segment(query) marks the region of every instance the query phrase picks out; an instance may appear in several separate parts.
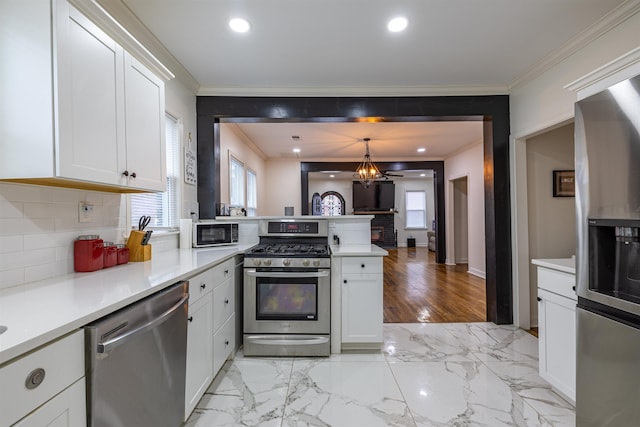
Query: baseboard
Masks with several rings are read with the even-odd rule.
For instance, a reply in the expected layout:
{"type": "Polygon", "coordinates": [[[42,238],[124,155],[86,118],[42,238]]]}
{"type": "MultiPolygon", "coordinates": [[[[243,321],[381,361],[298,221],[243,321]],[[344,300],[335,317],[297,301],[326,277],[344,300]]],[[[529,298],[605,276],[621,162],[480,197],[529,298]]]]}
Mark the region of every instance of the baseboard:
{"type": "MultiPolygon", "coordinates": [[[[426,243],[416,243],[416,247],[426,247],[429,245],[426,243]]],[[[396,246],[399,247],[408,247],[406,243],[400,243],[396,246]]]]}
{"type": "Polygon", "coordinates": [[[486,279],[486,272],[478,270],[479,269],[469,268],[468,273],[474,275],[483,279],[486,279]]]}
{"type": "Polygon", "coordinates": [[[468,264],[468,260],[469,259],[466,258],[462,259],[456,260],[456,264],[468,264]]]}

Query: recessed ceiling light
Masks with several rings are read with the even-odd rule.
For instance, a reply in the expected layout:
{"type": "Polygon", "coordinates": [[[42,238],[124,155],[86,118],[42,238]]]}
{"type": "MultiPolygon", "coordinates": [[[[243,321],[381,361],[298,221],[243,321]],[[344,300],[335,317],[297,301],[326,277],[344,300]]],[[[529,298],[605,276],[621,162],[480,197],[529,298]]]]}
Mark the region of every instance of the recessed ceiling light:
{"type": "Polygon", "coordinates": [[[418,148],[417,151],[418,152],[425,152],[426,150],[426,148],[420,147],[422,148],[418,148]]]}
{"type": "Polygon", "coordinates": [[[298,148],[293,148],[292,152],[293,151],[295,153],[300,153],[301,150],[298,148]]]}
{"type": "Polygon", "coordinates": [[[229,21],[229,26],[232,30],[236,32],[243,33],[248,32],[250,29],[250,24],[246,19],[240,18],[234,18],[229,21]]]}
{"type": "Polygon", "coordinates": [[[398,32],[402,31],[406,29],[408,24],[408,20],[406,18],[402,17],[397,17],[390,20],[387,25],[388,30],[392,32],[398,32]]]}

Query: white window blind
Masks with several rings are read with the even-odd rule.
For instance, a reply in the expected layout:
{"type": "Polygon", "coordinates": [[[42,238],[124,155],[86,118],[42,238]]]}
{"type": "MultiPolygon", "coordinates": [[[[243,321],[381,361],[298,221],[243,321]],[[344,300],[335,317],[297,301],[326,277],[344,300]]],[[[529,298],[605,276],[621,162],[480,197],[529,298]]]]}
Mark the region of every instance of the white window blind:
{"type": "Polygon", "coordinates": [[[426,228],[426,191],[406,191],[405,194],[406,227],[407,228],[426,228]]]}
{"type": "Polygon", "coordinates": [[[247,216],[255,216],[257,212],[257,176],[255,172],[247,168],[247,216]]]}
{"type": "Polygon", "coordinates": [[[230,155],[229,166],[230,199],[230,206],[235,207],[245,207],[245,175],[244,164],[234,157],[230,155]]]}
{"type": "Polygon", "coordinates": [[[177,227],[178,219],[178,190],[180,179],[180,137],[178,120],[167,114],[165,120],[166,144],[166,166],[167,170],[166,187],[166,192],[160,193],[136,194],[130,196],[131,214],[131,227],[137,227],[139,218],[145,214],[151,217],[150,227],[177,227]]]}

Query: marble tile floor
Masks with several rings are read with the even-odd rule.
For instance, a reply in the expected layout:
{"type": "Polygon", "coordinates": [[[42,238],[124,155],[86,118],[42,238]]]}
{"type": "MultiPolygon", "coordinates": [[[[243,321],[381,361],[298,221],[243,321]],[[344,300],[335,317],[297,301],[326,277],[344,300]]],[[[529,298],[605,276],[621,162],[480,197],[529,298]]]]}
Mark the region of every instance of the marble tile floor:
{"type": "Polygon", "coordinates": [[[561,397],[537,374],[538,358],[538,339],[518,328],[487,323],[450,323],[446,324],[384,324],[384,346],[378,354],[342,354],[324,358],[266,358],[244,357],[239,352],[233,360],[227,362],[184,427],[245,426],[331,426],[335,427],[420,426],[575,426],[575,414],[573,406],[561,397]]]}

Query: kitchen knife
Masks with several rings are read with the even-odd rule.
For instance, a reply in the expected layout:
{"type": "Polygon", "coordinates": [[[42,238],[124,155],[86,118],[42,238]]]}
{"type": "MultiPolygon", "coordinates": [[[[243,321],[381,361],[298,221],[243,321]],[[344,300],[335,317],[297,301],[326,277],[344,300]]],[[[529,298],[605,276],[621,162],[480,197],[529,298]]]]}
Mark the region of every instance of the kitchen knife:
{"type": "Polygon", "coordinates": [[[147,231],[146,231],[141,243],[142,246],[147,245],[150,239],[151,235],[153,231],[151,230],[147,231]]]}

